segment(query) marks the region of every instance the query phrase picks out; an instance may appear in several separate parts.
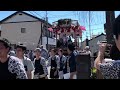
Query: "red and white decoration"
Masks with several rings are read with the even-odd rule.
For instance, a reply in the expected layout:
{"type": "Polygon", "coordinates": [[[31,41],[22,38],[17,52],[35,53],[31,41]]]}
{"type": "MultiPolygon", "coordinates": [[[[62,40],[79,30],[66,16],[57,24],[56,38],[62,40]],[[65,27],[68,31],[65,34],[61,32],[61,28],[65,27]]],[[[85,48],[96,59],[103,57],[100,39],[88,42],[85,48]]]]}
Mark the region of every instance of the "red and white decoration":
{"type": "Polygon", "coordinates": [[[73,32],[80,35],[81,37],[82,35],[82,31],[85,31],[87,29],[83,26],[74,26],[72,25],[71,27],[67,28],[62,28],[64,27],[60,28],[61,27],[48,28],[49,31],[55,33],[59,34],[62,33],[69,32],[73,32]]]}

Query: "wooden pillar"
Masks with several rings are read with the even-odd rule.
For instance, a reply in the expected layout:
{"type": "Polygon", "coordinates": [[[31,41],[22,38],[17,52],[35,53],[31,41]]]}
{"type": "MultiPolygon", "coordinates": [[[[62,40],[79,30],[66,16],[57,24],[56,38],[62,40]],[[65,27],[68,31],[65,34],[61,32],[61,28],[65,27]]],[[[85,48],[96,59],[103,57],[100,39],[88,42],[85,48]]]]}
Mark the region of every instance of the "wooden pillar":
{"type": "Polygon", "coordinates": [[[106,28],[106,35],[107,43],[109,44],[113,44],[114,42],[113,34],[112,30],[113,26],[113,23],[115,19],[115,15],[114,11],[106,11],[106,26],[105,24],[106,28]]]}

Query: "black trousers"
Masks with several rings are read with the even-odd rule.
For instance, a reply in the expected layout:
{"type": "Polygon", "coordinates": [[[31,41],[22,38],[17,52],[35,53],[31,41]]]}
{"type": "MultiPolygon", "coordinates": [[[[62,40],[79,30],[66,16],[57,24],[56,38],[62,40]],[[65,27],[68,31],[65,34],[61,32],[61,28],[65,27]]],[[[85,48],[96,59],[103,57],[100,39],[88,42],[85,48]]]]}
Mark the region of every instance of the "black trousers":
{"type": "Polygon", "coordinates": [[[54,74],[57,69],[56,68],[54,69],[50,69],[50,78],[59,78],[59,77],[58,70],[56,75],[54,75],[54,74]]]}
{"type": "Polygon", "coordinates": [[[41,78],[38,79],[45,79],[45,77],[41,78]]]}

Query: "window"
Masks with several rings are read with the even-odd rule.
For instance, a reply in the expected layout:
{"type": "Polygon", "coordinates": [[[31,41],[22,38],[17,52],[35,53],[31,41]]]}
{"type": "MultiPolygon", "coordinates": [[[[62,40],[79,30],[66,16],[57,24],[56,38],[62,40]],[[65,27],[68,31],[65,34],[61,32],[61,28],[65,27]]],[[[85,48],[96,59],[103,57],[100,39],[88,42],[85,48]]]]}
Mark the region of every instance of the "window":
{"type": "Polygon", "coordinates": [[[26,28],[21,28],[21,33],[26,33],[26,28]]]}

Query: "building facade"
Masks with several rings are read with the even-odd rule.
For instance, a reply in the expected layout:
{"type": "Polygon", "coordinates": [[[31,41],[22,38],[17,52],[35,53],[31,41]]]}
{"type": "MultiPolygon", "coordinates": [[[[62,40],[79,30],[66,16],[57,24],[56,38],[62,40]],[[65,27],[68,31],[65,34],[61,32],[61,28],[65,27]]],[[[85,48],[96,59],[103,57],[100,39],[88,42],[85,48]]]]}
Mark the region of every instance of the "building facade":
{"type": "MultiPolygon", "coordinates": [[[[15,13],[11,15],[4,19],[0,22],[1,30],[0,29],[1,38],[5,38],[9,40],[13,45],[19,44],[23,44],[26,45],[28,50],[34,50],[37,46],[42,44],[44,47],[45,49],[46,47],[47,41],[46,36],[48,35],[48,40],[49,42],[47,43],[54,46],[55,44],[56,46],[56,40],[53,39],[53,37],[52,32],[49,31],[44,28],[44,27],[46,24],[47,23],[43,20],[37,17],[31,15],[25,12],[15,12],[15,13]],[[48,32],[48,34],[47,34],[46,32],[48,32]],[[52,43],[50,42],[53,41],[52,43]]],[[[48,28],[49,27],[52,25],[48,24],[48,28]]]]}

